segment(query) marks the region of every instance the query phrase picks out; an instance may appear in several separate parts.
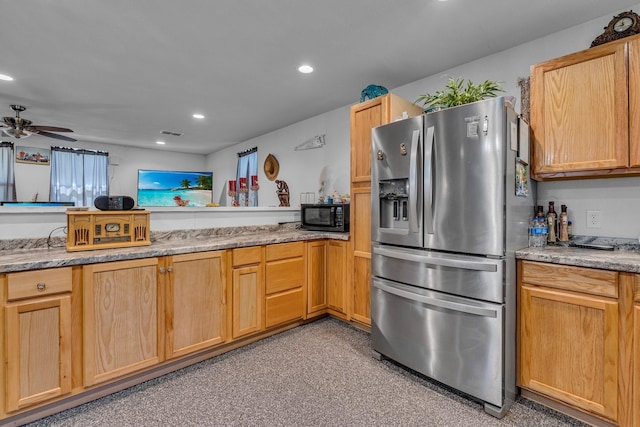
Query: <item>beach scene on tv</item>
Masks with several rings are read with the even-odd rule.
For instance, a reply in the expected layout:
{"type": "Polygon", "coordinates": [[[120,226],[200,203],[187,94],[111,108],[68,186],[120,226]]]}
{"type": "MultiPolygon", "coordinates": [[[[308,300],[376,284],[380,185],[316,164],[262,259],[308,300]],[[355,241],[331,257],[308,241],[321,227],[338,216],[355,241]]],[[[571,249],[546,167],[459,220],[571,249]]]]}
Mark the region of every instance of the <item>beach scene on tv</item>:
{"type": "Polygon", "coordinates": [[[205,206],[212,202],[212,172],[165,171],[155,170],[138,170],[138,183],[137,202],[138,206],[165,206],[192,207],[205,206]]]}

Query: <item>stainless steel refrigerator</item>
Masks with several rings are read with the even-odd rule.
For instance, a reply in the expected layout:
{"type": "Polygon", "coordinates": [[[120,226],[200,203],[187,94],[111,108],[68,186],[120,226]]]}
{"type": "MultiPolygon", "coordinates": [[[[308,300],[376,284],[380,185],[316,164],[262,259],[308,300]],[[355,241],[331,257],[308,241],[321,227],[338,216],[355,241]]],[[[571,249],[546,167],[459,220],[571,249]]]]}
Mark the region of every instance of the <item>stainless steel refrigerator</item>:
{"type": "Polygon", "coordinates": [[[533,212],[536,187],[527,174],[528,142],[518,117],[507,99],[500,97],[430,113],[378,127],[372,130],[372,236],[371,331],[374,354],[379,357],[386,357],[484,402],[485,411],[499,418],[504,416],[517,395],[515,375],[516,329],[516,278],[514,250],[527,246],[529,219],[533,212]]]}

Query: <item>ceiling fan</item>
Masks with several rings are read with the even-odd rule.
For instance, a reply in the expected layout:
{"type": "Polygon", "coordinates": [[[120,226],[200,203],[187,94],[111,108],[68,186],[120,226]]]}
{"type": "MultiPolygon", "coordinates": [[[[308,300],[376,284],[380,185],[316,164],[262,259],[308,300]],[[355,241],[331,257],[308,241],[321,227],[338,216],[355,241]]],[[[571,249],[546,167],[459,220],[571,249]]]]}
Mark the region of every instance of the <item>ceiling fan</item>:
{"type": "Polygon", "coordinates": [[[3,123],[0,123],[0,129],[7,135],[17,139],[21,138],[25,138],[34,134],[71,142],[75,142],[76,139],[61,135],[51,132],[74,132],[70,129],[60,127],[50,126],[32,125],[32,121],[20,117],[20,112],[26,111],[26,107],[14,104],[9,107],[16,113],[15,117],[3,117],[3,123]]]}

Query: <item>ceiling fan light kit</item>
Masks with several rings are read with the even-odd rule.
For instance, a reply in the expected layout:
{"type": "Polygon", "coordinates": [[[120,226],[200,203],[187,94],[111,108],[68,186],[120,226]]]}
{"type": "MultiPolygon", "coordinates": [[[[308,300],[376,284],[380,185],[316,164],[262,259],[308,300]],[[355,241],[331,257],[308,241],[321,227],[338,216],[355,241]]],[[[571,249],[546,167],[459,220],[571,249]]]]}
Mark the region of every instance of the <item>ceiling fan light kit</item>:
{"type": "Polygon", "coordinates": [[[9,136],[17,139],[29,137],[34,134],[70,142],[75,142],[76,140],[72,138],[54,133],[52,132],[74,132],[70,129],[61,127],[49,126],[33,125],[31,120],[20,117],[20,113],[26,110],[26,107],[14,104],[10,106],[15,113],[15,117],[3,117],[3,121],[0,125],[2,132],[9,136]]]}

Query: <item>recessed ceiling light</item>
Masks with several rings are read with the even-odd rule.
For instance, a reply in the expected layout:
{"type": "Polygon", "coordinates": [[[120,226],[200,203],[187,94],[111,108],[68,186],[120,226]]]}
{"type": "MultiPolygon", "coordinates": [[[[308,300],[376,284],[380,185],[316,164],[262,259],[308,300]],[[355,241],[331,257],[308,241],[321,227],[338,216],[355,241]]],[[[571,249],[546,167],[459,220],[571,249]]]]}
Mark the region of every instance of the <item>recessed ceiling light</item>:
{"type": "Polygon", "coordinates": [[[306,74],[311,73],[315,70],[309,65],[304,64],[306,65],[301,65],[298,69],[299,72],[306,74]]]}
{"type": "Polygon", "coordinates": [[[8,81],[12,81],[14,80],[11,76],[3,74],[0,74],[0,80],[8,81]]]}
{"type": "Polygon", "coordinates": [[[156,141],[156,144],[161,145],[165,145],[165,142],[163,141],[156,141]]]}
{"type": "Polygon", "coordinates": [[[203,119],[206,117],[202,114],[196,113],[192,115],[193,118],[198,119],[203,119]]]}

